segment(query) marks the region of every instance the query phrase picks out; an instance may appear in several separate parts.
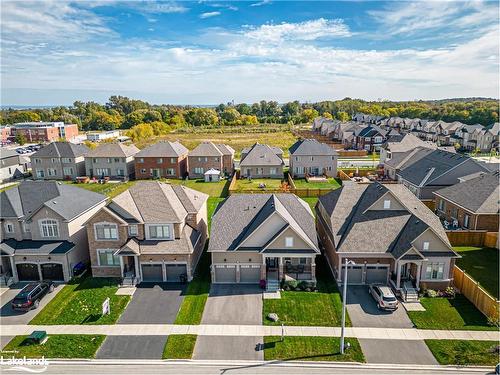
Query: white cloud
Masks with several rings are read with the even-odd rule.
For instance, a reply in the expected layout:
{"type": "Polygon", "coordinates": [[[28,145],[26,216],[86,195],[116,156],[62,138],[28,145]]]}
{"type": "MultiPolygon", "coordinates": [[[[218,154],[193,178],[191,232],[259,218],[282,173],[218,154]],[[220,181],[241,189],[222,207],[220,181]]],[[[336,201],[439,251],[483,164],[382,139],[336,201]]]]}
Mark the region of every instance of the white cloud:
{"type": "Polygon", "coordinates": [[[248,30],[245,34],[246,37],[264,42],[280,42],[284,40],[296,40],[309,41],[327,37],[347,37],[352,35],[347,25],[340,19],[328,19],[321,18],[297,23],[265,24],[258,27],[248,26],[248,30]]]}
{"type": "Polygon", "coordinates": [[[159,13],[167,14],[174,13],[183,13],[188,11],[190,9],[182,5],[172,1],[165,2],[161,1],[140,1],[138,2],[134,1],[129,2],[125,2],[124,5],[144,13],[158,14],[159,13]]]}
{"type": "Polygon", "coordinates": [[[255,3],[253,3],[249,6],[253,7],[257,7],[265,5],[271,4],[271,0],[262,0],[262,1],[255,3]]]}
{"type": "Polygon", "coordinates": [[[222,13],[218,11],[214,11],[212,12],[206,12],[199,15],[199,18],[204,19],[218,16],[222,13]]]}

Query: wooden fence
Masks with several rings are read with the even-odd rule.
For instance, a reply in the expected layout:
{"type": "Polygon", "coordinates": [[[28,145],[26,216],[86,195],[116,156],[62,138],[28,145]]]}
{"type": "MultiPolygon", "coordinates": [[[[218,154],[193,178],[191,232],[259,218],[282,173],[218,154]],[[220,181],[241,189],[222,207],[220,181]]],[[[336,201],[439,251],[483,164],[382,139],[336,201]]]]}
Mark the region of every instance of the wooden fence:
{"type": "Polygon", "coordinates": [[[453,274],[454,276],[454,286],[470,301],[475,305],[477,309],[481,311],[486,316],[498,320],[500,308],[500,301],[496,299],[486,292],[479,284],[479,283],[472,278],[457,266],[454,266],[453,274]]]}

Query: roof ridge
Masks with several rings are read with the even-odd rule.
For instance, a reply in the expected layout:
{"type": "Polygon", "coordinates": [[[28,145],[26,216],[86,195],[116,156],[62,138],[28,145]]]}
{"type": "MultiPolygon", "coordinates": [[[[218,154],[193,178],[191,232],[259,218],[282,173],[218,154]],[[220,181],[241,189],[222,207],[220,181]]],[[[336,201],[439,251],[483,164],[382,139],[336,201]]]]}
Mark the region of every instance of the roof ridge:
{"type": "Polygon", "coordinates": [[[132,187],[123,192],[122,194],[126,192],[129,194],[135,206],[135,207],[141,218],[142,222],[145,222],[145,220],[141,212],[141,211],[138,206],[133,194],[131,192],[131,188],[133,188],[133,185],[132,187]]]}

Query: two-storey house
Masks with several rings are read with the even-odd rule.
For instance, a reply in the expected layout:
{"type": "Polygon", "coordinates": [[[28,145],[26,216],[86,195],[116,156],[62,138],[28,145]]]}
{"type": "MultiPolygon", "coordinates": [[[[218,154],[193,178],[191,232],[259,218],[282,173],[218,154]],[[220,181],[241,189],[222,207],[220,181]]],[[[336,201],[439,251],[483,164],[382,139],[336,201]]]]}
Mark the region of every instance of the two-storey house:
{"type": "Polygon", "coordinates": [[[88,147],[82,144],[75,144],[68,142],[52,142],[42,148],[31,156],[33,175],[35,179],[73,180],[77,177],[85,175],[85,157],[90,151],[88,147]]]}
{"type": "Polygon", "coordinates": [[[5,281],[12,279],[14,282],[42,280],[67,281],[73,276],[73,267],[80,262],[88,262],[89,257],[87,235],[84,223],[105,205],[106,197],[96,193],[70,185],[54,181],[25,181],[17,186],[0,193],[1,259],[1,265],[0,274],[5,281]]]}
{"type": "Polygon", "coordinates": [[[204,173],[211,169],[219,170],[223,176],[231,176],[234,171],[234,149],[227,145],[223,144],[215,144],[212,142],[202,142],[195,148],[188,153],[188,168],[189,178],[195,179],[204,178],[204,173]]]}
{"type": "Polygon", "coordinates": [[[135,284],[139,282],[175,282],[191,280],[195,269],[203,250],[207,235],[207,195],[180,185],[173,185],[156,181],[139,181],[130,188],[112,199],[107,206],[102,208],[86,222],[92,271],[93,275],[99,277],[122,277],[127,284],[135,284]]]}
{"type": "Polygon", "coordinates": [[[290,172],[295,177],[303,177],[307,175],[317,176],[321,175],[325,175],[329,177],[336,177],[337,171],[338,154],[336,150],[326,144],[318,142],[316,139],[301,139],[296,142],[289,148],[290,158],[290,172]]]}
{"type": "Polygon", "coordinates": [[[265,144],[255,143],[252,147],[243,149],[241,153],[240,169],[242,177],[267,178],[283,178],[283,168],[284,164],[283,157],[283,151],[279,148],[270,146],[265,144]]]}
{"type": "Polygon", "coordinates": [[[189,150],[179,142],[162,141],[149,146],[135,154],[135,179],[162,178],[185,178],[187,171],[187,157],[189,150]]]}
{"type": "Polygon", "coordinates": [[[92,177],[101,178],[108,177],[114,179],[124,179],[133,178],[135,173],[135,162],[134,157],[140,150],[134,145],[126,145],[122,143],[103,143],[93,150],[90,151],[85,157],[85,161],[86,175],[92,177]]]}

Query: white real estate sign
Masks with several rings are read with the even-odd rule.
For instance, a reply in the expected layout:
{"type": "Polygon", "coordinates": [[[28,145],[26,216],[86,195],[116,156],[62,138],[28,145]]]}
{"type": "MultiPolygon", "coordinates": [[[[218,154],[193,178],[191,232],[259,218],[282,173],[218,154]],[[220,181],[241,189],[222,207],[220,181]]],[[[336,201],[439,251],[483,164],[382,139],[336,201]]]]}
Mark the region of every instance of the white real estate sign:
{"type": "Polygon", "coordinates": [[[102,315],[110,314],[110,301],[109,297],[105,299],[102,305],[102,315]]]}

